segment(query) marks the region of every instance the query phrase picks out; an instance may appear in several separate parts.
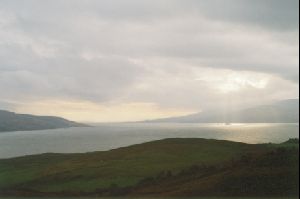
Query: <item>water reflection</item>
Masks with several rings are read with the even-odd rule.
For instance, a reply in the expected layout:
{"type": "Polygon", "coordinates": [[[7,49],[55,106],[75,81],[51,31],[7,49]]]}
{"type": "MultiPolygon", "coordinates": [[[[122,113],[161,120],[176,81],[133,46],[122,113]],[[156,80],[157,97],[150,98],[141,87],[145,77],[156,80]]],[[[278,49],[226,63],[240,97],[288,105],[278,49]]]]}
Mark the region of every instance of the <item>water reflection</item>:
{"type": "Polygon", "coordinates": [[[11,157],[50,152],[61,153],[78,153],[94,151],[101,151],[156,140],[168,138],[207,138],[227,140],[250,143],[263,143],[272,142],[277,143],[285,141],[290,138],[299,137],[299,124],[233,124],[229,125],[219,124],[169,124],[155,124],[145,123],[141,124],[131,123],[126,124],[101,124],[95,127],[87,128],[76,128],[36,131],[12,132],[0,133],[0,158],[4,158],[11,157]]]}

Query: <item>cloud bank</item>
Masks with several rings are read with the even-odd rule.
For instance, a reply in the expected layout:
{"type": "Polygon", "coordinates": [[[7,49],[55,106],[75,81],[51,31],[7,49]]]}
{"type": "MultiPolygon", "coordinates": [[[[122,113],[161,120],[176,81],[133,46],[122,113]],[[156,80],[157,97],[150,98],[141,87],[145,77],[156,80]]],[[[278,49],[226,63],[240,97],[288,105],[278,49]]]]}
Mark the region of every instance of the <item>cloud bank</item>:
{"type": "Polygon", "coordinates": [[[0,0],[0,108],[32,113],[58,115],[81,121],[120,121],[146,119],[186,114],[207,109],[224,108],[233,104],[235,108],[247,107],[272,101],[298,97],[299,77],[299,2],[295,0],[182,0],[119,0],[103,1],[89,0],[85,1],[75,0],[46,0],[42,2],[37,0],[20,1],[14,0],[0,0]],[[81,115],[83,107],[88,107],[90,114],[81,115]]]}

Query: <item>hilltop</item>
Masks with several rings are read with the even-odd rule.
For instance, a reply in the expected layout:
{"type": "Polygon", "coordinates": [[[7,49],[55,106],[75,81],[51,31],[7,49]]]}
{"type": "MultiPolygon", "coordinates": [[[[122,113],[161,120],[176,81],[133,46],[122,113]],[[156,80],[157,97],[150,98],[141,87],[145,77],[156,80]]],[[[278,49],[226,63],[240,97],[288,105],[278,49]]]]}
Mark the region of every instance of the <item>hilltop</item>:
{"type": "Polygon", "coordinates": [[[78,127],[82,127],[87,126],[87,125],[67,120],[63,118],[50,116],[37,116],[26,114],[19,114],[12,112],[1,110],[0,111],[0,132],[11,131],[24,131],[37,130],[54,129],[59,128],[78,127]]]}
{"type": "Polygon", "coordinates": [[[294,141],[281,144],[261,144],[255,145],[219,140],[195,139],[181,139],[177,138],[157,141],[107,151],[79,154],[45,154],[0,160],[0,195],[29,196],[70,196],[74,195],[85,196],[200,196],[296,196],[298,192],[298,175],[299,145],[294,141]]]}

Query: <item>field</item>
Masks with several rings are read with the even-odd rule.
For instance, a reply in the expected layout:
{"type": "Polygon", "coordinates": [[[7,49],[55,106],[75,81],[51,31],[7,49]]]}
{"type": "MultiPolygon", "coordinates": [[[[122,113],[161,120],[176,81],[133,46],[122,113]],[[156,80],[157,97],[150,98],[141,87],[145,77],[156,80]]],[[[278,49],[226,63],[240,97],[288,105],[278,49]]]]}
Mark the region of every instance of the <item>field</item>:
{"type": "MultiPolygon", "coordinates": [[[[243,179],[244,175],[248,175],[249,165],[259,171],[246,178],[255,180],[256,175],[265,175],[270,178],[262,179],[262,183],[271,179],[280,181],[283,185],[289,184],[283,180],[292,180],[293,185],[298,183],[291,179],[284,179],[299,173],[295,168],[297,166],[298,144],[286,143],[279,145],[268,144],[256,145],[225,141],[200,139],[167,139],[104,152],[97,152],[81,154],[44,154],[10,159],[0,160],[0,190],[3,195],[25,195],[29,196],[34,193],[43,195],[58,193],[62,195],[79,195],[91,193],[115,195],[122,195],[125,189],[129,187],[135,187],[131,195],[144,195],[177,196],[183,195],[196,196],[201,193],[196,192],[197,186],[206,187],[215,186],[216,183],[223,183],[224,179],[233,184],[230,180],[236,178],[243,179]],[[268,172],[268,165],[257,167],[257,161],[273,164],[280,156],[285,157],[278,167],[272,169],[273,173],[268,172]],[[252,158],[254,163],[245,165],[240,159],[246,155],[247,158],[252,158]],[[271,155],[280,148],[290,151],[281,152],[271,155]],[[209,176],[209,180],[202,179],[203,175],[209,176]],[[174,189],[179,190],[179,193],[170,190],[174,189]],[[271,153],[266,157],[261,154],[271,153]]],[[[209,191],[203,189],[202,191],[210,195],[209,191]]]]}

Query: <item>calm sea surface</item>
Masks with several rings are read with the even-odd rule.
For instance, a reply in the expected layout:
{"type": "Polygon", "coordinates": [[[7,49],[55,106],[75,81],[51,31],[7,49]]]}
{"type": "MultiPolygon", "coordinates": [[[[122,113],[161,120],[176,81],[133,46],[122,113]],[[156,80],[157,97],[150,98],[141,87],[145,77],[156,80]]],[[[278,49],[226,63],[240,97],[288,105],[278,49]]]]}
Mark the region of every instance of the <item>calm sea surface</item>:
{"type": "Polygon", "coordinates": [[[270,142],[279,143],[289,139],[299,137],[299,124],[234,124],[230,125],[218,124],[189,124],[165,123],[161,124],[141,123],[125,123],[121,124],[99,124],[94,127],[75,128],[35,131],[25,131],[0,133],[0,158],[5,158],[50,152],[61,153],[74,153],[81,152],[102,151],[145,142],[167,138],[209,138],[236,141],[251,143],[265,143],[270,142]]]}

